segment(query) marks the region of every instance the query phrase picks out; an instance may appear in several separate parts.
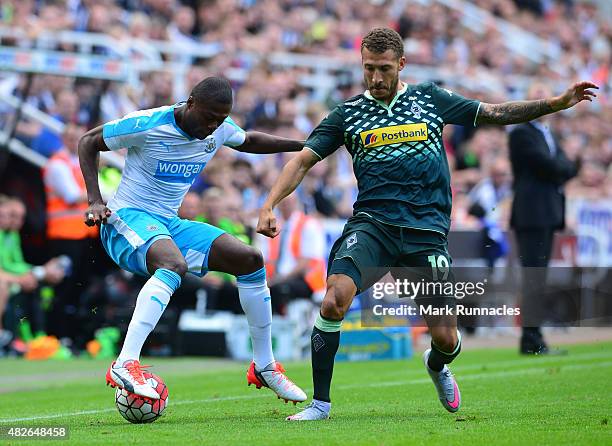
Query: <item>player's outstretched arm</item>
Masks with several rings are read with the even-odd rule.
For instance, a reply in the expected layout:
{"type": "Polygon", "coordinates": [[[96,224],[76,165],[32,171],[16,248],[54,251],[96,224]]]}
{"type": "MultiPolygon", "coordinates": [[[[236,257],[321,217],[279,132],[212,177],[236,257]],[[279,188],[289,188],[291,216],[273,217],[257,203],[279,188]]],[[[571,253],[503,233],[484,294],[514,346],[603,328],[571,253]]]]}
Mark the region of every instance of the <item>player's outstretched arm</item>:
{"type": "Polygon", "coordinates": [[[296,152],[302,150],[304,146],[304,141],[299,141],[255,131],[248,131],[246,134],[245,142],[241,145],[234,148],[237,150],[243,152],[259,154],[265,154],[283,152],[296,152]]]}
{"type": "Polygon", "coordinates": [[[264,204],[260,210],[257,228],[257,232],[269,237],[276,237],[280,231],[277,225],[273,210],[277,204],[294,191],[301,182],[306,174],[320,159],[314,152],[307,148],[305,148],[285,165],[279,177],[273,186],[264,204]]]}
{"type": "Polygon", "coordinates": [[[96,224],[106,223],[106,219],[110,216],[111,212],[106,206],[102,198],[99,186],[98,177],[99,152],[109,150],[104,141],[102,125],[90,130],[83,135],[79,141],[78,150],[79,160],[87,191],[89,206],[86,212],[85,219],[85,224],[92,226],[96,224]]]}
{"type": "Polygon", "coordinates": [[[482,103],[480,107],[477,119],[477,124],[497,124],[504,125],[521,123],[530,121],[539,117],[572,107],[582,101],[590,101],[597,96],[591,89],[596,89],[600,88],[596,84],[586,81],[574,83],[562,95],[546,99],[525,101],[513,101],[497,104],[482,103]]]}

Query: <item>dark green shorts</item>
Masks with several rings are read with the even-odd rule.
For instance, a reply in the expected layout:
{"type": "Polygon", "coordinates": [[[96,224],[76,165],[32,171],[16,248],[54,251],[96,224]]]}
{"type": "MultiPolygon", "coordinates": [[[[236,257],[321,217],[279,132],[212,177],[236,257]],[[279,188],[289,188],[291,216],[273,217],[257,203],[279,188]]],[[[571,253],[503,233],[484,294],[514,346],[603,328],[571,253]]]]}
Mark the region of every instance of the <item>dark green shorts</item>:
{"type": "Polygon", "coordinates": [[[342,235],[333,245],[328,262],[328,276],[334,274],[344,274],[352,278],[360,292],[371,286],[393,267],[392,273],[395,278],[404,271],[410,271],[414,281],[415,275],[426,280],[437,280],[440,267],[444,270],[445,279],[450,271],[451,259],[448,253],[446,235],[432,231],[413,229],[384,224],[366,215],[360,214],[350,218],[344,228],[342,235]]]}

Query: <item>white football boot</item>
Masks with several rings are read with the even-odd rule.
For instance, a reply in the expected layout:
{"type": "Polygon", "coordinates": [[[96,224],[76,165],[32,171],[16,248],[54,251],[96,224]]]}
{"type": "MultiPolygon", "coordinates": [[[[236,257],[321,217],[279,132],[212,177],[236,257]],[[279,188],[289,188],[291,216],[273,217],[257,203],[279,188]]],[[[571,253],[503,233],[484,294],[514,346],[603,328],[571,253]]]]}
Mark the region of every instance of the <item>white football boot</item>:
{"type": "Polygon", "coordinates": [[[312,421],[328,419],[331,407],[331,403],[328,403],[316,400],[314,400],[309,404],[301,411],[294,415],[287,417],[285,421],[312,421]]]}
{"type": "Polygon", "coordinates": [[[294,405],[307,399],[307,396],[302,389],[295,384],[285,375],[285,371],[281,363],[275,362],[269,365],[264,369],[260,371],[256,370],[254,361],[252,362],[247,372],[247,382],[249,386],[253,384],[259,389],[266,386],[276,393],[277,397],[284,400],[285,402],[292,401],[294,405]]]}
{"type": "Polygon", "coordinates": [[[106,373],[106,383],[112,387],[118,387],[124,389],[129,392],[148,398],[156,400],[160,398],[159,394],[148,384],[143,375],[142,368],[148,366],[141,366],[138,360],[127,360],[121,366],[113,362],[106,373]]]}
{"type": "Polygon", "coordinates": [[[427,371],[431,378],[437,391],[441,403],[448,411],[453,413],[459,410],[461,403],[461,395],[457,384],[449,368],[445,364],[441,371],[437,372],[430,369],[428,365],[428,360],[432,349],[427,349],[423,355],[423,361],[427,371]]]}

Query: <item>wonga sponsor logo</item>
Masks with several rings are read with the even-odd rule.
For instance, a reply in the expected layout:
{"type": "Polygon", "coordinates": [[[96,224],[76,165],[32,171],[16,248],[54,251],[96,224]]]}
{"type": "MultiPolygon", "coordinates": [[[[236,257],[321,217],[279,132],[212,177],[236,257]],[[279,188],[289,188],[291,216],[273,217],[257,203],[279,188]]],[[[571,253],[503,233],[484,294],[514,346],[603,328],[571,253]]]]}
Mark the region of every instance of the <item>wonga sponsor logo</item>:
{"type": "Polygon", "coordinates": [[[158,162],[156,171],[154,176],[168,182],[190,183],[194,181],[196,176],[204,169],[206,163],[175,162],[165,161],[160,160],[158,162]]]}
{"type": "Polygon", "coordinates": [[[426,123],[417,123],[415,124],[409,124],[386,127],[373,130],[368,130],[360,133],[361,140],[365,148],[370,148],[388,144],[394,144],[406,142],[423,141],[428,139],[428,131],[426,123]]]}

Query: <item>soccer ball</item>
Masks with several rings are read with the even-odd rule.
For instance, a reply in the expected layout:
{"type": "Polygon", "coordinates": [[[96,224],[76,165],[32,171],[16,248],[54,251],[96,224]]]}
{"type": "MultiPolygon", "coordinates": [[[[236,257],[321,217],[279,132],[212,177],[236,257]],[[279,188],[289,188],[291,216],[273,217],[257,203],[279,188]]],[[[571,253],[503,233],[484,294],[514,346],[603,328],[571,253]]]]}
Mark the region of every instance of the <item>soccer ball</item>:
{"type": "Polygon", "coordinates": [[[143,374],[148,383],[157,391],[160,396],[160,400],[153,400],[131,393],[124,389],[117,388],[115,394],[115,400],[116,406],[120,414],[128,421],[132,423],[149,423],[154,421],[162,415],[168,404],[168,388],[160,377],[149,372],[144,372],[143,374]]]}

